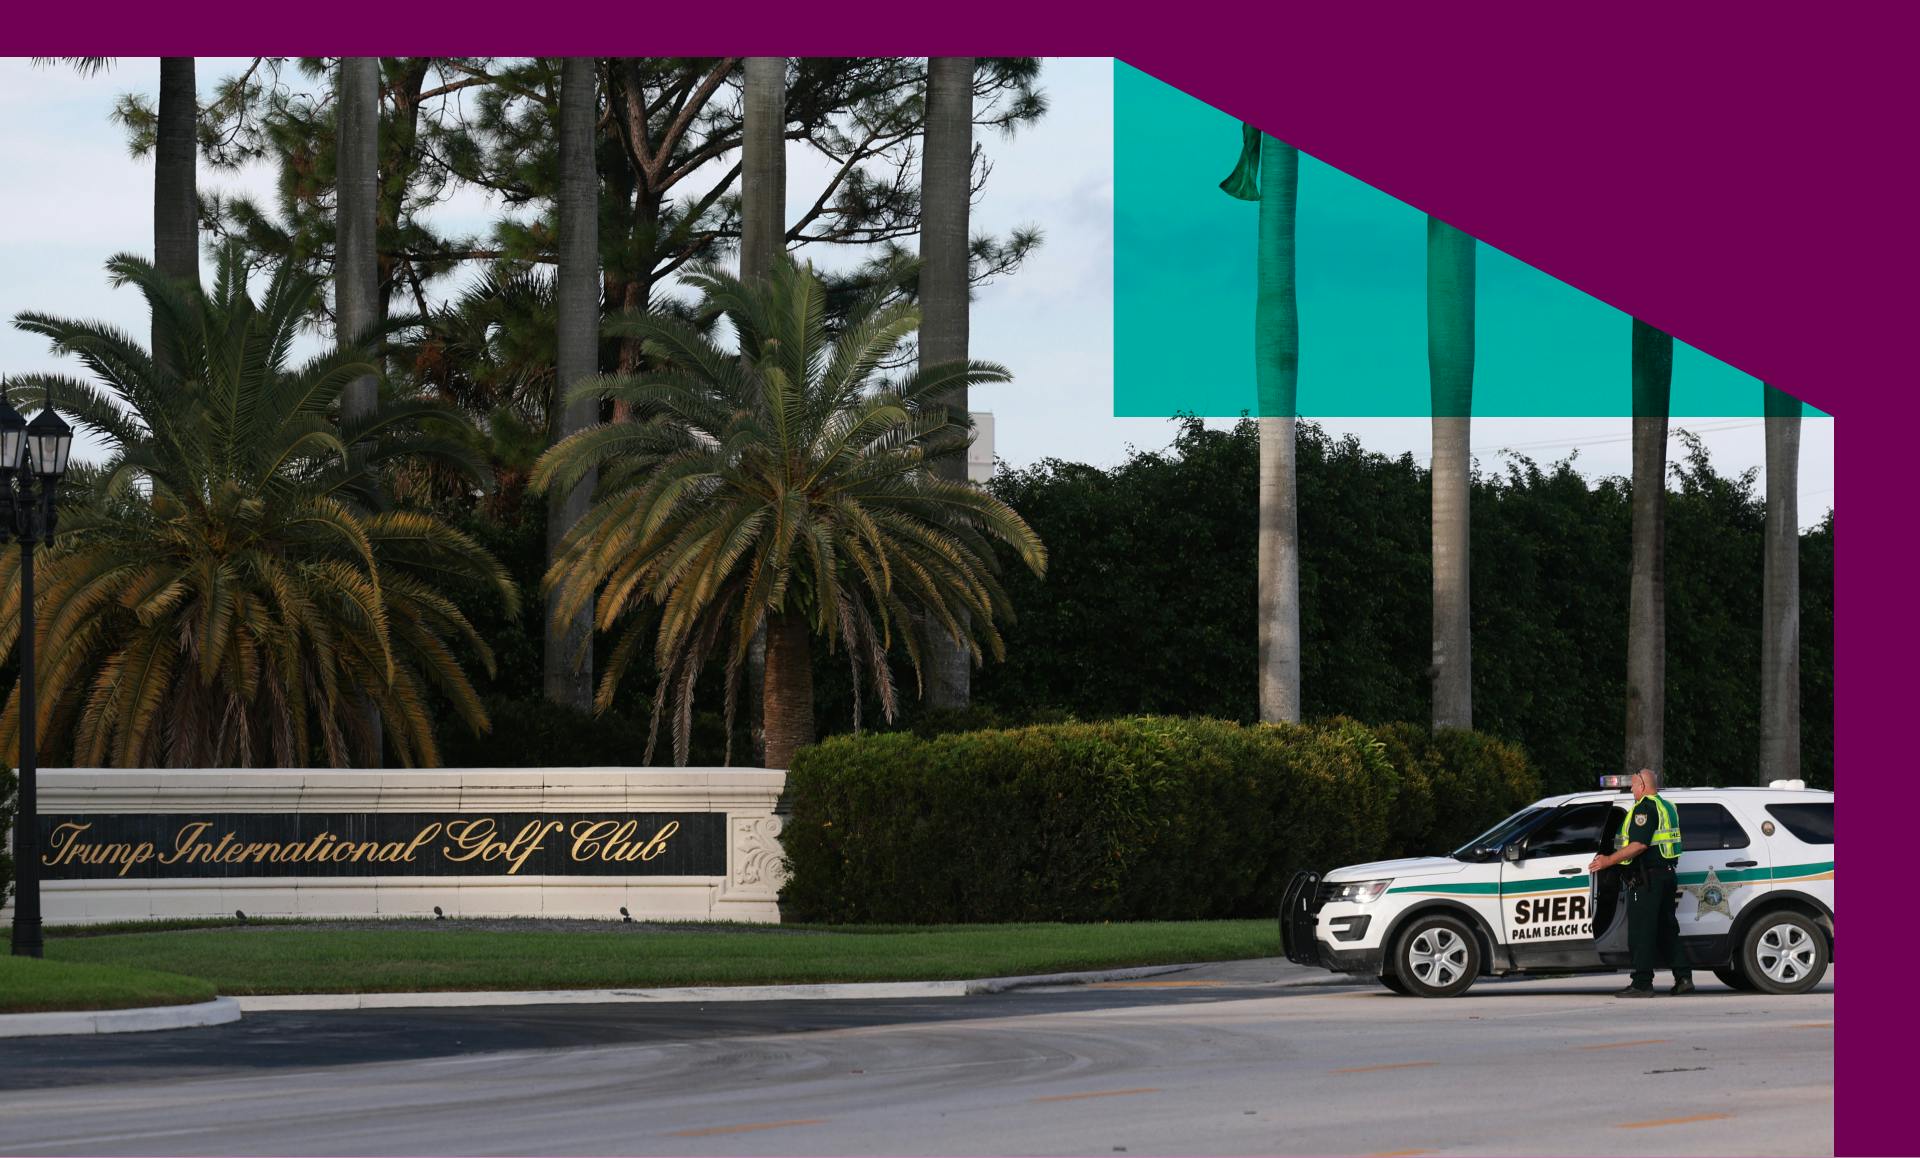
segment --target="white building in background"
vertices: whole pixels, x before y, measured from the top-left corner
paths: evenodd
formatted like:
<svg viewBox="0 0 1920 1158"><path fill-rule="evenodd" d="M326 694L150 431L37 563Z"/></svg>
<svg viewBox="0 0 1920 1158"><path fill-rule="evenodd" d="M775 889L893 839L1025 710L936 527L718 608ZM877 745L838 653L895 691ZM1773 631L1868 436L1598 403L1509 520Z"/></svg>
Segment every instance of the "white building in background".
<svg viewBox="0 0 1920 1158"><path fill-rule="evenodd" d="M984 484L990 480L994 466L994 416L992 412L972 411L970 415L975 427L975 437L968 451L967 464L967 477L973 484Z"/></svg>

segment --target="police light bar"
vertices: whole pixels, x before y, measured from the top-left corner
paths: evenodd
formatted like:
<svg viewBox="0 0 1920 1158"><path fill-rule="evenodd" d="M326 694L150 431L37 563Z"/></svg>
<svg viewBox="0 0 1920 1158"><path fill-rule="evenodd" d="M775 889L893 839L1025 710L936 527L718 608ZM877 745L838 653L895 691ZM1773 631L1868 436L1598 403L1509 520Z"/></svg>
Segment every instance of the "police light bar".
<svg viewBox="0 0 1920 1158"><path fill-rule="evenodd" d="M1769 782L1769 788L1787 790L1804 790L1806 786L1803 779L1775 779Z"/></svg>
<svg viewBox="0 0 1920 1158"><path fill-rule="evenodd" d="M1606 774L1599 777L1598 787L1625 790L1631 790L1632 775L1628 774Z"/></svg>

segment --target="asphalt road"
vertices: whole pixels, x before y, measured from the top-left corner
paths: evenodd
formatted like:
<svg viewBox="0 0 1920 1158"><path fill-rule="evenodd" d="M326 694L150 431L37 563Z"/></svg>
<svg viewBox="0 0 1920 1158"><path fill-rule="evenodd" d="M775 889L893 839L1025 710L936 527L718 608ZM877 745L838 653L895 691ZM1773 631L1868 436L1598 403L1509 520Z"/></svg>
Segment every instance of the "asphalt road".
<svg viewBox="0 0 1920 1158"><path fill-rule="evenodd" d="M1140 983L918 1001L598 1006L251 1015L232 1026L158 1034L9 1041L0 1046L0 1154L1715 1154L1833 1153L1833 988L1786 999L1735 994L1706 979L1696 996L1624 1003L1608 997L1622 977L1483 983L1462 999L1421 1002L1371 987L1285 984L1312 978L1280 961L1212 967Z"/></svg>

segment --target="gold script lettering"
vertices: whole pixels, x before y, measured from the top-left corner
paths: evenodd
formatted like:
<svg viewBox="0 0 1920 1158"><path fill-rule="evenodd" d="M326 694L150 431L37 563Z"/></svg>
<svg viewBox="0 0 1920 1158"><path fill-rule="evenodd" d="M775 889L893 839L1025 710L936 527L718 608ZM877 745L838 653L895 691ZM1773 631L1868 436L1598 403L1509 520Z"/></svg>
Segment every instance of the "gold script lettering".
<svg viewBox="0 0 1920 1158"><path fill-rule="evenodd" d="M499 838L497 824L490 816L472 820L447 822L443 828L447 836L461 851L456 853L444 845L441 852L448 860L459 863L475 860L486 863L504 859L510 863L509 875L517 874L532 855L538 851L545 837L564 826L558 821L529 821L509 841Z"/></svg>
<svg viewBox="0 0 1920 1158"><path fill-rule="evenodd" d="M194 821L183 826L176 835L175 849L160 856L159 861L162 865L172 865L187 856L189 863L198 858L192 852L198 848L198 840L212 824L207 821Z"/></svg>
<svg viewBox="0 0 1920 1158"><path fill-rule="evenodd" d="M112 842L97 844L87 844L82 839L85 832L92 827L91 823L65 822L55 827L50 836L50 848L41 858L42 864L55 867L65 864L118 865L117 875L123 877L135 866L156 858L152 842L143 841L132 843Z"/></svg>
<svg viewBox="0 0 1920 1158"><path fill-rule="evenodd" d="M650 861L665 851L668 839L679 829L679 821L669 821L644 843L636 843L633 839L638 822L630 819L625 821L576 821L569 832L574 841L571 851L571 858L577 862L597 859L612 862Z"/></svg>
<svg viewBox="0 0 1920 1158"><path fill-rule="evenodd" d="M92 824L67 822L56 826L50 833L49 848L42 856L42 863L49 866L58 866L74 859L80 848L80 837Z"/></svg>
<svg viewBox="0 0 1920 1158"><path fill-rule="evenodd" d="M496 825L491 817L481 817L469 820L457 820L446 823L444 828L447 838L462 851L455 853L451 847L442 846L442 856L455 863L463 863L479 857L482 861L496 859L505 848L495 839Z"/></svg>

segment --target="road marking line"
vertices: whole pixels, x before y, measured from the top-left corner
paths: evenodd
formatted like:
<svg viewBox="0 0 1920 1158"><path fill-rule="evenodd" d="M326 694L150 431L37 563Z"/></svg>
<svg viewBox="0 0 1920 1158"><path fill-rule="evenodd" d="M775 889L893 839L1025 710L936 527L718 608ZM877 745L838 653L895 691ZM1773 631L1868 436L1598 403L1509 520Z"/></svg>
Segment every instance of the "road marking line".
<svg viewBox="0 0 1920 1158"><path fill-rule="evenodd" d="M1723 1112L1702 1114L1632 1123L1620 1124L1615 1128L1628 1129L1642 1129L1727 1119L1732 1116Z"/></svg>
<svg viewBox="0 0 1920 1158"><path fill-rule="evenodd" d="M690 1129L673 1132L667 1136L676 1137L702 1137L760 1131L785 1127L821 1124L825 1119L801 1119Z"/></svg>
<svg viewBox="0 0 1920 1158"><path fill-rule="evenodd" d="M1373 1072L1413 1068L1430 1067L1439 1064L1434 1061L1414 1061L1416 1062L1391 1063L1336 1069L1330 1072L1337 1074L1368 1073Z"/></svg>
<svg viewBox="0 0 1920 1158"><path fill-rule="evenodd" d="M169 1130L128 1132L112 1134L72 1137L48 1137L35 1142L0 1147L0 1153L31 1153L44 1152L43 1148L60 1147L75 1148L92 1146L99 1143L203 1133L215 1133L223 1126L197 1126Z"/></svg>
<svg viewBox="0 0 1920 1158"><path fill-rule="evenodd" d="M1647 1039L1641 1040L1584 1045L1575 1048L1583 1050L1603 1050L1625 1048L1669 1043L1670 1039Z"/></svg>
<svg viewBox="0 0 1920 1158"><path fill-rule="evenodd" d="M1424 1149L1406 1149L1402 1150L1380 1152L1376 1152L1368 1158L1413 1158L1417 1156L1433 1154L1435 1152Z"/></svg>
<svg viewBox="0 0 1920 1158"><path fill-rule="evenodd" d="M1184 988L1223 987L1227 982L1212 980L1163 981L1118 981L1093 983L1086 987L1094 989L1165 988Z"/></svg>
<svg viewBox="0 0 1920 1158"><path fill-rule="evenodd" d="M1035 1103L1061 1102L1085 1099L1135 1095L1162 1092L1161 1088L1131 1088L1117 1090L1084 1092L1068 1094L1041 1096L1031 1099Z"/></svg>
<svg viewBox="0 0 1920 1158"><path fill-rule="evenodd" d="M1829 1021L1827 1022L1795 1023L1790 1027L1794 1028L1834 1028L1834 1022Z"/></svg>

